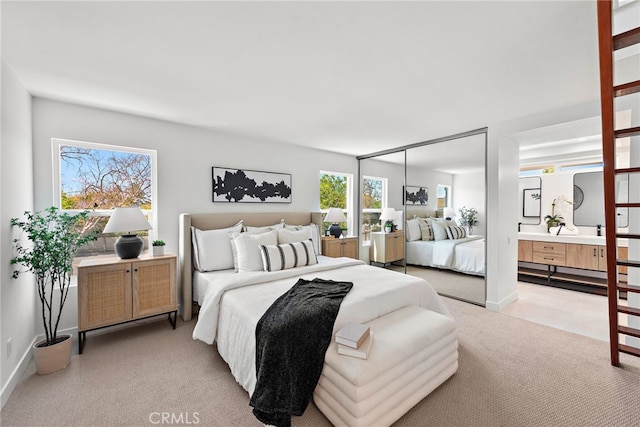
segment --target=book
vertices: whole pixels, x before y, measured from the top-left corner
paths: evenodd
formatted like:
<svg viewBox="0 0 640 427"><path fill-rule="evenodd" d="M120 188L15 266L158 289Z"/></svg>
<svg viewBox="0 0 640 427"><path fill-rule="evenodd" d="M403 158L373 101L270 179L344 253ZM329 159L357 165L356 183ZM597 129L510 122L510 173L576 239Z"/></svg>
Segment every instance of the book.
<svg viewBox="0 0 640 427"><path fill-rule="evenodd" d="M369 326L354 322L350 322L345 325L336 333L335 340L338 343L356 349L363 343L368 336L370 332Z"/></svg>
<svg viewBox="0 0 640 427"><path fill-rule="evenodd" d="M364 341L360 347L356 349L354 348L345 346L341 344L338 344L338 353L344 355L363 359L367 359L372 346L373 338L373 332L370 332L368 336Z"/></svg>

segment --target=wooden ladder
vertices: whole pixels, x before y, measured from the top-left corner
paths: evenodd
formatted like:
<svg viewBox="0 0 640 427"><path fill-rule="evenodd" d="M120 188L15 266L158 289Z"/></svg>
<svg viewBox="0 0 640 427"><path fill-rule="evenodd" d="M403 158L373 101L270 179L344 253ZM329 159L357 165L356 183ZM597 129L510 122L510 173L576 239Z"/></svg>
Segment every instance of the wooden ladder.
<svg viewBox="0 0 640 427"><path fill-rule="evenodd" d="M619 367L619 356L622 352L640 357L640 347L620 343L620 336L640 338L640 329L622 325L619 321L619 314L623 313L631 318L640 318L640 309L623 303L620 297L633 293L640 293L640 284L630 282L638 281L640 260L628 259L619 259L619 243L622 238L631 246L640 239L640 234L633 234L640 231L636 214L631 215L633 210L640 207L639 197L630 193L630 200L624 203L616 201L616 177L625 174L636 179L640 179L640 168L637 163L625 168L617 168L616 157L617 142L622 138L631 138L632 143L640 137L640 127L621 129L615 129L615 98L629 96L640 92L640 80L614 85L614 52L633 45L640 44L640 26L616 35L613 34L613 14L611 1L597 1L601 97L604 194L607 260L608 304L609 312L611 364ZM624 233L617 232L617 217L618 209L628 209L630 221L630 232ZM620 281L620 268L628 268L630 280L626 283ZM640 246L636 246L635 251L640 251Z"/></svg>

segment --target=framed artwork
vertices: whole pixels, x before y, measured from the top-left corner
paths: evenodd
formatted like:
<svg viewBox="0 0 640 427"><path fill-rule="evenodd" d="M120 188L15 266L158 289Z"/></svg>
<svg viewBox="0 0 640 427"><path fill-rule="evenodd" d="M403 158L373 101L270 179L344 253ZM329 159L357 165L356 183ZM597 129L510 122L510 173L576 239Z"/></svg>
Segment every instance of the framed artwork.
<svg viewBox="0 0 640 427"><path fill-rule="evenodd" d="M523 189L523 217L540 217L540 200L541 196L540 192L540 188L531 188L527 189Z"/></svg>
<svg viewBox="0 0 640 427"><path fill-rule="evenodd" d="M240 169L234 169L218 167L212 167L213 197L213 202L238 203L238 202L251 203L292 203L292 181L291 174L278 173Z"/></svg>
<svg viewBox="0 0 640 427"><path fill-rule="evenodd" d="M419 205L426 206L428 203L428 187L416 186L411 186L407 185L406 187L403 187L404 199L403 204L408 205Z"/></svg>

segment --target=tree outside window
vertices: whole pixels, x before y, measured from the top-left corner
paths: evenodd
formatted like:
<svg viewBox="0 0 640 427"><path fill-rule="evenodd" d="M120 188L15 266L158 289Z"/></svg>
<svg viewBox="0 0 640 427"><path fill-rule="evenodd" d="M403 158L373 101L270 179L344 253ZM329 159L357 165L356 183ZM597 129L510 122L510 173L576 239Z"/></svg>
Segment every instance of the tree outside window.
<svg viewBox="0 0 640 427"><path fill-rule="evenodd" d="M89 219L93 229L103 230L114 208L118 207L139 206L152 224L154 201L154 169L155 151L135 149L72 141L54 140L58 155L56 166L57 176L54 177L56 192L55 196L62 210L78 211L87 209L91 211ZM101 234L97 240L79 249L78 256L84 256L113 253L113 244L117 236ZM143 240L148 237L146 232L139 232Z"/></svg>
<svg viewBox="0 0 640 427"><path fill-rule="evenodd" d="M351 175L343 174L335 172L329 172L321 171L319 181L320 205L321 212L325 212L332 207L342 208L348 221L339 225L346 230L351 222L351 213L350 200L349 196L351 193L350 183L352 179ZM331 224L323 223L326 230Z"/></svg>

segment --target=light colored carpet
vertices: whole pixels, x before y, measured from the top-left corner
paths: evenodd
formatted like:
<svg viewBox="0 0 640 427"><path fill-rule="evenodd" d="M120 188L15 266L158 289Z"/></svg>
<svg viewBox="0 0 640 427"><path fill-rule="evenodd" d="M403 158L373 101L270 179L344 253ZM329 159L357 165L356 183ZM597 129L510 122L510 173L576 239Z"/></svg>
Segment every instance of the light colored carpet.
<svg viewBox="0 0 640 427"><path fill-rule="evenodd" d="M403 426L638 426L640 422L640 359L622 355L623 369L610 366L607 343L502 314L490 312L477 306L446 298L446 303L458 323L460 368L456 374L422 401L394 425ZM214 347L191 339L194 322L179 322L175 332L164 320L89 338L83 356L74 355L71 365L63 371L46 376L35 375L31 366L1 413L1 426L134 426L159 425L157 414L168 413L194 423L196 415L199 426L261 426L252 415L247 394L235 381ZM303 416L293 418L293 426L329 426L328 422L312 403Z"/></svg>
<svg viewBox="0 0 640 427"><path fill-rule="evenodd" d="M454 298L484 306L486 301L485 292L485 282L484 277L460 273L452 271L426 267L407 265L407 274L413 275L427 280L440 295ZM404 272L404 266L392 265L390 268L396 271Z"/></svg>

